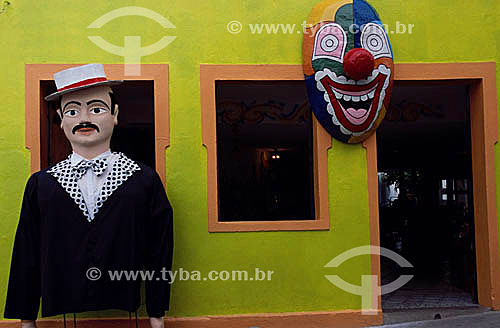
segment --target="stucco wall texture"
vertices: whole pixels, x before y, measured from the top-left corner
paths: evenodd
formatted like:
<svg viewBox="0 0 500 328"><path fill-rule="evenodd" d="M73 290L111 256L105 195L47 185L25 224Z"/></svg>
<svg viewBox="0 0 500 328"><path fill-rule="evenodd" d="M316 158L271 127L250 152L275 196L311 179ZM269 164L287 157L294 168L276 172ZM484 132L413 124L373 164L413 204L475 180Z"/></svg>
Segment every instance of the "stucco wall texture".
<svg viewBox="0 0 500 328"><path fill-rule="evenodd" d="M123 46L125 36L140 36L142 45L151 45L165 35L176 36L175 40L163 50L142 58L142 63L168 63L170 72L169 94L170 98L170 146L165 152L167 193L174 207L175 239L174 268L199 271L204 274L211 270L274 270L272 281L177 281L172 288L171 316L190 316L253 313L361 309L360 297L346 293L332 285L323 275L338 274L345 280L359 286L362 275L370 275L370 260L368 256L355 258L343 264L341 269L323 267L335 256L351 248L369 244L370 238L366 159L366 150L360 145L345 145L334 140L328 153L330 218L330 231L207 233L207 156L201 140L200 64L301 64L302 24L316 2L303 0L243 1L222 0L116 1L10 0L0 18L0 186L0 309L3 314L13 242L24 186L30 174L29 162L30 152L25 149L25 64L62 63L74 64L95 63L123 63L123 57L106 52L87 39L91 35L99 35L112 44ZM498 26L500 19L500 3L496 0L467 1L447 0L371 0L383 22L396 32L390 35L396 63L500 61L500 32ZM98 29L87 28L90 23L110 11L125 6L138 6L148 8L168 18L176 28L166 30L153 20L138 16L119 17ZM295 24L294 33L252 34L248 24ZM244 27L239 34L228 33L227 24L235 19ZM413 25L412 33L397 34L396 23ZM124 316L129 314L117 311L105 311L84 316ZM500 184L500 157L496 145L497 189ZM145 315L143 306L139 315Z"/></svg>

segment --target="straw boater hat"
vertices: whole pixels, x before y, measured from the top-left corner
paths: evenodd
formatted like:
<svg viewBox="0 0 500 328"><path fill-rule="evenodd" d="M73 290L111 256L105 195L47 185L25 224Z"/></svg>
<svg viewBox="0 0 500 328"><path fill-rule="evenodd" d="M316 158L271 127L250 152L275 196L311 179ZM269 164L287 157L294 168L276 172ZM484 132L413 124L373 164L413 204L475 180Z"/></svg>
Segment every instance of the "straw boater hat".
<svg viewBox="0 0 500 328"><path fill-rule="evenodd" d="M56 100L62 95L79 90L91 87L107 85L116 85L122 83L124 80L107 80L103 65L101 64L90 64L86 65L71 68L58 72L53 75L57 89L57 92L51 94L45 97L45 100L49 101Z"/></svg>

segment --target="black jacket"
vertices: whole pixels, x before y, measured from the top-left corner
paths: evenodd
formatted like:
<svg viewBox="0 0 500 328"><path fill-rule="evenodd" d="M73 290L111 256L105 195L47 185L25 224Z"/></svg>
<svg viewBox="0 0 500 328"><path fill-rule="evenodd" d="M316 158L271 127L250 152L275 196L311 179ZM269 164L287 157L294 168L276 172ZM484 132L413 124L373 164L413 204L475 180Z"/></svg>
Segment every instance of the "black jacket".
<svg viewBox="0 0 500 328"><path fill-rule="evenodd" d="M154 278L145 280L146 296L146 309L149 317L161 317L169 307L170 285L166 275L160 271L171 270L173 243L173 212L158 173L143 164L136 162L140 169L133 172L103 203L93 220L89 222L82 211L54 176L45 170L33 174L28 180L24 194L19 222L15 238L4 317L36 320L41 296L42 300L42 317L65 313L110 309L136 311L140 305L140 292L141 278L127 281L123 275L120 281L111 279L108 270L154 270ZM97 271L90 268L99 268L101 275L96 281Z"/></svg>

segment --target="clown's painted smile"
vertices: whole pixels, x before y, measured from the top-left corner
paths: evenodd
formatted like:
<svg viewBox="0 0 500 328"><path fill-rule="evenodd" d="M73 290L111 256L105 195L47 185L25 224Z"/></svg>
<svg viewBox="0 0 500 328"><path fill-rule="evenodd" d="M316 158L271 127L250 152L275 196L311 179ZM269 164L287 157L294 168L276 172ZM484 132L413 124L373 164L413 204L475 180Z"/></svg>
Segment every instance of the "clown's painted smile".
<svg viewBox="0 0 500 328"><path fill-rule="evenodd" d="M391 73L389 68L381 64L372 73L366 80L347 80L345 76L338 76L327 68L315 73L316 86L318 90L324 93L324 99L328 103L327 110L332 116L332 120L334 124L340 127L342 133L346 134L359 135L370 129L377 118L379 112L382 107L386 92L389 85Z"/></svg>

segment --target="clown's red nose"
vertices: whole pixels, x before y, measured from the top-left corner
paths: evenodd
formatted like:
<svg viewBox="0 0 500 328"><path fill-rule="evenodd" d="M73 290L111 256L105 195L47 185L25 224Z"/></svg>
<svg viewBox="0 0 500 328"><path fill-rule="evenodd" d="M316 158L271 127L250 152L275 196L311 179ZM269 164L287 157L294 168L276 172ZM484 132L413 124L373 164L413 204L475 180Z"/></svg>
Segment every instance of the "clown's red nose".
<svg viewBox="0 0 500 328"><path fill-rule="evenodd" d="M352 79L356 80L360 80L365 79L370 76L373 70L375 65L375 61L373 56L368 50L361 48L354 48L349 51L344 58L344 62L343 65L345 73Z"/></svg>

